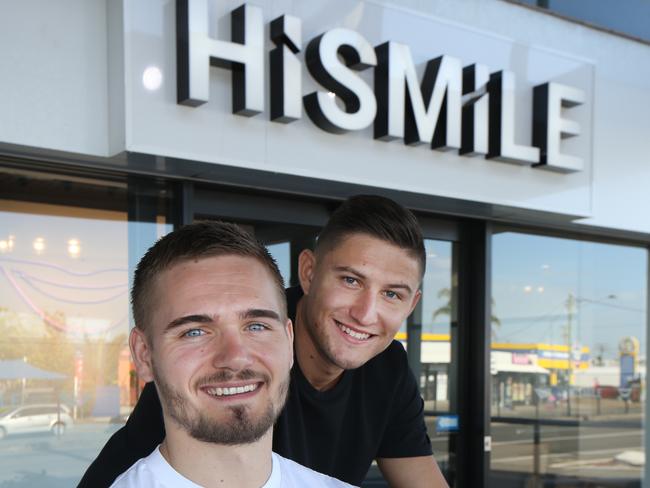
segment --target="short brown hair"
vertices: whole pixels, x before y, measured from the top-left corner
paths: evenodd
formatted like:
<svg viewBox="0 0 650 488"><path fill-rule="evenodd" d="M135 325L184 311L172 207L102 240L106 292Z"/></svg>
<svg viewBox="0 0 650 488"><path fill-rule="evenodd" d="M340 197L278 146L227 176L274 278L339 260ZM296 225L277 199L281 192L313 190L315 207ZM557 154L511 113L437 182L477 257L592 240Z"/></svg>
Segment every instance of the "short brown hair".
<svg viewBox="0 0 650 488"><path fill-rule="evenodd" d="M363 234L380 239L407 251L413 258L417 260L420 267L420 279L424 274L426 263L426 255L422 233L419 223L413 213L393 200L377 195L357 195L347 199L336 209L325 226L319 234L315 249L317 253L327 252L337 246L347 237L354 234Z"/></svg>
<svg viewBox="0 0 650 488"><path fill-rule="evenodd" d="M264 245L243 229L235 224L218 221L206 221L186 225L162 237L146 252L136 267L131 294L131 300L135 325L145 331L149 318L148 305L156 279L162 272L182 261L228 255L233 255L254 258L267 268L274 280L281 302L283 315L286 316L286 299L284 291L284 282L276 263Z"/></svg>

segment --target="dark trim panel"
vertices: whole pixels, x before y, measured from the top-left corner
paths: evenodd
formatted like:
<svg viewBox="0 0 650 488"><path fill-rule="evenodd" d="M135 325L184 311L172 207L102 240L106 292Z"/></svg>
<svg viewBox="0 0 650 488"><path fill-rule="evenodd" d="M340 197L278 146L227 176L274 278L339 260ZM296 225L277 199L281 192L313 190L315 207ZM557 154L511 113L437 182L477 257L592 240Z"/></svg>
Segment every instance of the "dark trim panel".
<svg viewBox="0 0 650 488"><path fill-rule="evenodd" d="M491 224L483 221L466 222L461 229L461 240L459 245L458 338L458 409L460 426L463 433L458 440L457 455L459 464L457 468L457 486L479 488L486 486L490 467L490 404L491 382L490 374L491 308Z"/></svg>
<svg viewBox="0 0 650 488"><path fill-rule="evenodd" d="M322 226L327 222L330 212L328 206L323 203L293 198L281 195L267 195L256 193L236 192L202 186L196 186L194 192L194 215L199 216L216 216L249 220L254 219L282 223Z"/></svg>
<svg viewBox="0 0 650 488"><path fill-rule="evenodd" d="M10 165L22 167L49 167L52 172L81 171L113 178L131 174L174 180L189 180L225 188L235 188L239 191L247 189L270 194L283 194L330 201L342 200L351 195L373 193L392 198L418 213L434 213L447 216L480 219L509 224L570 231L580 235L608 237L640 243L650 243L650 233L582 225L574 222L579 216L510 207L486 203L348 183L217 164L160 157L138 153L123 153L111 158L92 157L69 153L0 143L0 165Z"/></svg>

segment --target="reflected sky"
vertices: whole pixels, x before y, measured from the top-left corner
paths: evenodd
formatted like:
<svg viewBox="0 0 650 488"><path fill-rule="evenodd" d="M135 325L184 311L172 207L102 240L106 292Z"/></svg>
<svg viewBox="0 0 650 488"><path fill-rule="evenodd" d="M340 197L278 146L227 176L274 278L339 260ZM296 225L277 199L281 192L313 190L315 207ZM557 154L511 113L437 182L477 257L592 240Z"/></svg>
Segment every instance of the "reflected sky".
<svg viewBox="0 0 650 488"><path fill-rule="evenodd" d="M424 244L427 255L427 264L422 286L422 324L424 333L449 334L451 316L448 312L451 298L452 256L452 244L449 242L426 239Z"/></svg>
<svg viewBox="0 0 650 488"><path fill-rule="evenodd" d="M12 244L0 246L0 307L19 321L26 335L41 335L45 324L67 334L70 340L96 336L108 338L128 332L129 314L129 292L128 227L125 214L118 212L79 209L72 212L90 215L83 217L0 212L1 231L0 240ZM145 233L160 236L171 229L168 225L152 223L138 223L155 230Z"/></svg>
<svg viewBox="0 0 650 488"><path fill-rule="evenodd" d="M516 342L568 344L570 333L572 346L588 346L593 354L601 350L606 358L618 358L618 343L623 336L635 336L641 341L641 354L645 356L647 250L639 248L513 233L503 233L493 236L493 281L494 313L502 324L494 329L495 339L501 342ZM568 303L570 293L575 299L573 304Z"/></svg>
<svg viewBox="0 0 650 488"><path fill-rule="evenodd" d="M290 257L290 242L280 242L282 243L271 244L266 246L267 249L274 259L275 259L285 284L285 286L289 286L291 274Z"/></svg>

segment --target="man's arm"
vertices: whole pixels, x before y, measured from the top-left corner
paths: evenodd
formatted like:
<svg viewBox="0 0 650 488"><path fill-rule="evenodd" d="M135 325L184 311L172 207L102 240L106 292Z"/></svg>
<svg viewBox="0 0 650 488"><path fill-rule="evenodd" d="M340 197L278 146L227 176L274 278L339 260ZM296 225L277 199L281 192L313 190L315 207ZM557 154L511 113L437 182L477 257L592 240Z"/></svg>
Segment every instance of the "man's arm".
<svg viewBox="0 0 650 488"><path fill-rule="evenodd" d="M380 471L391 488L448 488L448 485L441 472L433 456L417 456L419 457L397 458L378 458L377 461Z"/></svg>
<svg viewBox="0 0 650 488"><path fill-rule="evenodd" d="M432 454L431 445L424 420L424 402L420 394L415 377L409 367L405 349L398 343L394 348L393 370L401 372L401 377L393 397L390 419L384 434L382 445L377 453L377 463L384 477L392 488L448 487Z"/></svg>

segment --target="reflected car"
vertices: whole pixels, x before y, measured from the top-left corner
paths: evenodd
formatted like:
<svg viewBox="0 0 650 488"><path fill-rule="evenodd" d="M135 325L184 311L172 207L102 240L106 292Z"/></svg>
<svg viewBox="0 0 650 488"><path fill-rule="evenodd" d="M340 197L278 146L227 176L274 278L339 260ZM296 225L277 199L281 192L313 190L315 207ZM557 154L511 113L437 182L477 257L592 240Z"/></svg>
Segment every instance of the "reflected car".
<svg viewBox="0 0 650 488"><path fill-rule="evenodd" d="M67 428L72 425L73 421L66 406L54 404L39 404L35 405L22 405L0 413L0 440L8 435L50 432L55 435L59 436L64 434Z"/></svg>

